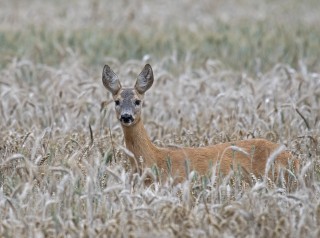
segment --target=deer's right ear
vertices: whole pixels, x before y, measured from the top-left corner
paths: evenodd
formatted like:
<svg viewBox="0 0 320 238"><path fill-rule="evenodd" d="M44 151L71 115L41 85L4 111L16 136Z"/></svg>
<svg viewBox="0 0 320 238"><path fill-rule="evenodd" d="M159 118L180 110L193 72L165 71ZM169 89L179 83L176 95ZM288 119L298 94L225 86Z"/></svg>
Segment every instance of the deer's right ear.
<svg viewBox="0 0 320 238"><path fill-rule="evenodd" d="M102 78L103 85L105 86L107 90L108 90L113 94L111 95L116 95L119 91L121 89L121 85L117 75L114 73L108 65L105 65L103 69Z"/></svg>
<svg viewBox="0 0 320 238"><path fill-rule="evenodd" d="M135 88L140 94L144 94L152 85L154 80L153 72L151 66L148 64L146 64L142 71L139 75L136 82L135 87Z"/></svg>

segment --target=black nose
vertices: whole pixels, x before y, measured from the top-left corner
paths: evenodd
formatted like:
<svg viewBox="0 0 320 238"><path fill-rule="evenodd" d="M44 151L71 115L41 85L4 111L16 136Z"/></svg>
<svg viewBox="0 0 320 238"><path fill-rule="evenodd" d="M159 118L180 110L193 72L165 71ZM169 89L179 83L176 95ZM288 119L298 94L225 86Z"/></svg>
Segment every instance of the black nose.
<svg viewBox="0 0 320 238"><path fill-rule="evenodd" d="M125 123L129 123L133 121L133 119L132 115L128 114L125 114L121 115L121 116L120 120Z"/></svg>

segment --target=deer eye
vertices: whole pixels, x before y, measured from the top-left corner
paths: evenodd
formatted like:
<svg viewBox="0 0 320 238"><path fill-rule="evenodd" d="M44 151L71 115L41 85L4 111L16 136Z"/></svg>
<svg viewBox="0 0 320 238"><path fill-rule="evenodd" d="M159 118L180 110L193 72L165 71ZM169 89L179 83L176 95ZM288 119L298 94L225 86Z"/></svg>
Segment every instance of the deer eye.
<svg viewBox="0 0 320 238"><path fill-rule="evenodd" d="M135 100L135 105L138 106L141 104L141 100Z"/></svg>
<svg viewBox="0 0 320 238"><path fill-rule="evenodd" d="M118 106L120 105L120 100L115 100L115 105Z"/></svg>

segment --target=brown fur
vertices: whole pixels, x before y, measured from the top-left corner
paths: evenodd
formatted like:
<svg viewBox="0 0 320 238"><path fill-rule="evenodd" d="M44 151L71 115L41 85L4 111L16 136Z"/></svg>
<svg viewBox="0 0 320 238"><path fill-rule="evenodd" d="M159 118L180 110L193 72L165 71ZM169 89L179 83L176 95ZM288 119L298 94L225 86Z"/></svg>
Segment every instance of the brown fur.
<svg viewBox="0 0 320 238"><path fill-rule="evenodd" d="M150 140L144 127L141 118L135 125L128 127L123 126L126 147L134 154L140 170L143 167L150 167L155 165L160 169L161 173L160 179L165 181L168 175L177 179L177 181L181 181L187 177L186 170L186 161L189 161L190 170L196 170L200 175L204 175L210 173L211 165L215 166L219 162L218 171L225 175L229 173L232 168L241 169L248 173L252 173L258 177L264 175L267 161L272 152L278 149L279 145L264 139L254 139L218 144L206 147L192 148L188 147L180 148L160 148L155 146ZM292 159L291 153L287 151L281 151L275 159L276 171L275 175L277 176L277 172L280 167L287 167ZM298 161L292 160L295 171L298 167ZM231 146L239 147L247 153L242 152ZM168 159L170 159L171 167L169 172ZM136 163L132 160L132 166L136 168Z"/></svg>
<svg viewBox="0 0 320 238"><path fill-rule="evenodd" d="M105 66L103 73L103 83L107 89L111 92L116 103L116 109L117 117L122 124L127 149L133 153L135 160L130 160L134 170L140 170L144 167L151 167L156 165L160 172L159 179L165 181L168 176L174 177L180 182L188 176L186 169L197 171L201 176L211 172L212 166L217 166L219 172L225 175L229 173L232 168L238 170L239 168L246 173L252 173L256 176L264 175L268 159L272 153L278 149L279 144L273 143L264 139L255 139L219 144L206 147L192 148L188 147L184 148L158 148L151 142L144 127L141 117L141 103L145 92L152 86L153 80L153 73L150 65L146 65L142 72L139 75L136 84L134 88L122 88L120 83L117 77L109 67ZM287 167L291 163L296 171L298 168L298 161L292 158L291 152L281 151L276 156L274 161L275 167L275 177L280 167Z"/></svg>

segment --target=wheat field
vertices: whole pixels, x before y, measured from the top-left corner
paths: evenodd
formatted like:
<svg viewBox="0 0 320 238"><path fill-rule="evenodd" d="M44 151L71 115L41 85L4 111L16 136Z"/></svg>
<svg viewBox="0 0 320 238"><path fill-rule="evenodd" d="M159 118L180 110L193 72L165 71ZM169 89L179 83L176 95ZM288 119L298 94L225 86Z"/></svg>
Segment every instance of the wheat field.
<svg viewBox="0 0 320 238"><path fill-rule="evenodd" d="M0 237L320 237L320 58L320 3L316 0L303 2L296 0L272 1L226 0L204 0L196 2L190 0L164 1L121 0L117 1L88 0L54 1L28 0L2 0L0 6ZM102 69L105 64L110 65L125 85L133 85L137 75L147 62L154 68L155 81L153 86L146 94L143 109L144 123L152 141L159 146L171 145L196 147L249 138L264 138L284 145L300 160L300 172L294 175L294 182L276 184L265 179L253 178L252 184L246 184L234 173L224 177L212 176L205 179L191 176L183 183L175 185L170 181L164 184L154 183L147 187L143 182L146 174L132 174L128 165L121 126L116 119L111 94L104 89L101 79Z"/></svg>

